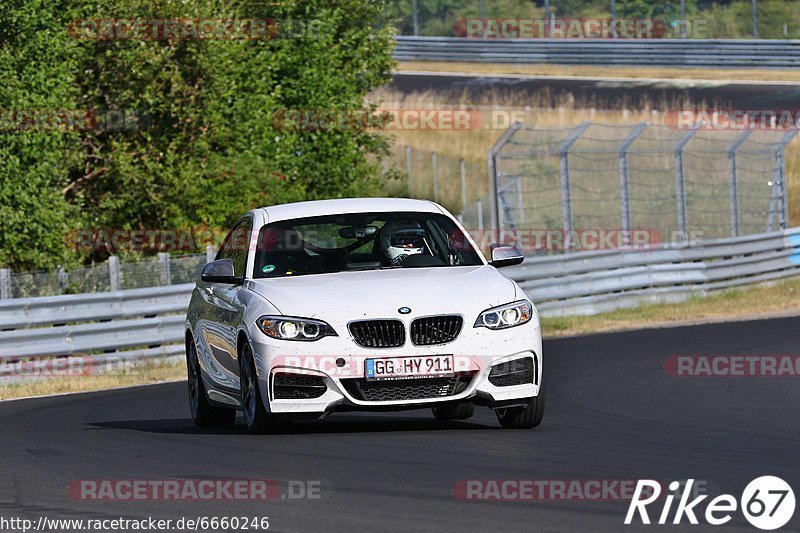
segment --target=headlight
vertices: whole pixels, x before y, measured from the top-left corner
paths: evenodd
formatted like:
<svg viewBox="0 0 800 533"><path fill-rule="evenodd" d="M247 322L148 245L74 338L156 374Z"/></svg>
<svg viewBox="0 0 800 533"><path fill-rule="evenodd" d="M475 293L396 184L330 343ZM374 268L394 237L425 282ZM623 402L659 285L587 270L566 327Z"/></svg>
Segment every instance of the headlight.
<svg viewBox="0 0 800 533"><path fill-rule="evenodd" d="M481 313L475 323L473 327L486 327L493 330L508 328L524 324L531 320L533 315L533 311L531 303L523 300L486 310Z"/></svg>
<svg viewBox="0 0 800 533"><path fill-rule="evenodd" d="M284 340L307 341L314 341L327 336L338 336L332 327L325 322L311 319L270 316L263 316L257 322L260 329L267 335L273 338Z"/></svg>

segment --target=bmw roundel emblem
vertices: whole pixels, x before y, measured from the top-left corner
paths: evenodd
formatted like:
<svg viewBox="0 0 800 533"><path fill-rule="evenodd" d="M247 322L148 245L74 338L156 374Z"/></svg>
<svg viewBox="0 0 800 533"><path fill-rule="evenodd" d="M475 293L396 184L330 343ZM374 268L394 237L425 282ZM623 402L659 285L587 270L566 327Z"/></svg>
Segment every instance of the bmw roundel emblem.
<svg viewBox="0 0 800 533"><path fill-rule="evenodd" d="M408 307L401 307L397 310L401 314L407 314L411 313L411 309Z"/></svg>

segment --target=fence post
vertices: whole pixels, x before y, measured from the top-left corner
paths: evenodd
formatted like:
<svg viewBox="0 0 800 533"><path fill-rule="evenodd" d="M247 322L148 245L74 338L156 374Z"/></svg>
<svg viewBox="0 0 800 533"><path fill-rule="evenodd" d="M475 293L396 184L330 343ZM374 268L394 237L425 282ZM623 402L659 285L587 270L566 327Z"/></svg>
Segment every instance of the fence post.
<svg viewBox="0 0 800 533"><path fill-rule="evenodd" d="M60 292L63 294L69 283L69 279L67 271L65 270L63 266L59 265L57 268L56 275L58 282Z"/></svg>
<svg viewBox="0 0 800 533"><path fill-rule="evenodd" d="M0 270L0 299L8 299L12 298L12 282L11 273L10 269L4 268Z"/></svg>
<svg viewBox="0 0 800 533"><path fill-rule="evenodd" d="M165 252L159 252L158 255L158 260L160 264L160 281L161 285L171 285L171 273L170 254Z"/></svg>
<svg viewBox="0 0 800 533"><path fill-rule="evenodd" d="M466 178L466 171L465 162L464 158L459 160L460 171L461 195L462 213L466 210L467 206Z"/></svg>
<svg viewBox="0 0 800 533"><path fill-rule="evenodd" d="M778 217L778 227L781 229L786 229L788 225L788 205L784 151L786 146L794 137L797 133L797 130L791 130L783 136L776 146L774 155L775 157L775 164L768 218L767 232L771 231L776 213ZM781 205L777 206L780 201Z"/></svg>
<svg viewBox="0 0 800 533"><path fill-rule="evenodd" d="M490 211L491 223L494 230L498 231L498 236L501 229L498 188L498 176L496 166L497 163L496 158L500 151L523 126L524 125L516 121L496 142L490 150L488 156L488 169L489 191Z"/></svg>
<svg viewBox="0 0 800 533"><path fill-rule="evenodd" d="M206 247L206 262L208 263L214 261L217 251L215 246L209 243Z"/></svg>
<svg viewBox="0 0 800 533"><path fill-rule="evenodd" d="M120 272L119 257L111 255L108 259L110 290L115 291L119 290L120 286Z"/></svg>
<svg viewBox="0 0 800 533"><path fill-rule="evenodd" d="M688 240L687 227L686 199L685 188L684 163L683 150L687 143L692 139L699 129L696 127L684 134L676 145L675 153L676 169L676 187L677 205L678 227L681 240Z"/></svg>
<svg viewBox="0 0 800 533"><path fill-rule="evenodd" d="M780 225L781 229L786 229L789 225L788 194L787 177L785 155L785 148L798 133L798 129L792 129L786 133L779 143L777 150L777 154L778 159L777 163L779 175L780 190L782 203L782 208L780 212Z"/></svg>
<svg viewBox="0 0 800 533"><path fill-rule="evenodd" d="M432 152L431 157L432 170L433 186L433 194L434 200L437 204L439 202L438 193L438 167L437 154L434 152Z"/></svg>
<svg viewBox="0 0 800 533"><path fill-rule="evenodd" d="M483 203L481 199L478 199L476 203L478 229L481 235L481 237L484 230L484 220Z"/></svg>
<svg viewBox="0 0 800 533"><path fill-rule="evenodd" d="M631 236L630 202L628 178L628 152L630 147L644 131L648 125L647 123L640 123L632 130L620 146L618 158L620 184L621 204L621 219L623 234L623 245L629 245Z"/></svg>
<svg viewBox="0 0 800 533"><path fill-rule="evenodd" d="M413 198L412 189L412 181L411 148L408 144L405 147L405 155L406 169L408 189L408 195Z"/></svg>
<svg viewBox="0 0 800 533"><path fill-rule="evenodd" d="M739 222L740 222L739 212L738 189L738 181L736 159L737 152L740 147L748 138L753 130L745 130L732 142L727 151L729 179L730 214L731 232L731 236L739 236L740 230Z"/></svg>
<svg viewBox="0 0 800 533"><path fill-rule="evenodd" d="M571 239L571 235L573 227L571 205L571 192L569 170L568 152L572 146L586 130L592 124L591 121L584 121L571 132L567 138L559 147L557 151L560 158L561 184L564 242L564 250L569 251L572 245Z"/></svg>

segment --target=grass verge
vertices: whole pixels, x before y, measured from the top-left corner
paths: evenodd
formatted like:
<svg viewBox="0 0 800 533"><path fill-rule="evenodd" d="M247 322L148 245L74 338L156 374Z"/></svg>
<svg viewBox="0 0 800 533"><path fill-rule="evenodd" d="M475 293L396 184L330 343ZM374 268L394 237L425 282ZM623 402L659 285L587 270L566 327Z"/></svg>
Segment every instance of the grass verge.
<svg viewBox="0 0 800 533"><path fill-rule="evenodd" d="M0 400L39 396L46 396L143 385L166 381L172 381L186 378L186 367L185 362L171 360L166 362L155 361L97 375L69 375L11 384L0 385Z"/></svg>
<svg viewBox="0 0 800 533"><path fill-rule="evenodd" d="M482 74L508 74L571 77L640 78L701 80L722 80L774 82L800 81L800 71L794 70L707 68L627 67L621 66L591 66L569 65L486 63L418 61L416 62L399 62L397 70L399 74L405 71L447 72L475 75Z"/></svg>

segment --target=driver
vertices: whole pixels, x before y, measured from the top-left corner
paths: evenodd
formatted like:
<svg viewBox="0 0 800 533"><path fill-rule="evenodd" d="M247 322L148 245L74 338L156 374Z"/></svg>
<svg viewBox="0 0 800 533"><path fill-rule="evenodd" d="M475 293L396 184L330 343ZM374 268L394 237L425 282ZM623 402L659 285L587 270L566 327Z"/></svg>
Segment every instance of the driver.
<svg viewBox="0 0 800 533"><path fill-rule="evenodd" d="M391 266L400 266L407 257L424 253L427 247L425 238L426 236L425 230L417 223L412 221L408 222L402 222L395 221L388 222L381 228L380 242L380 246L382 254Z"/></svg>

